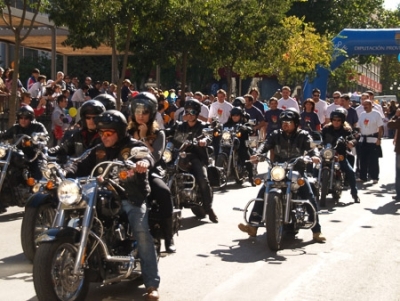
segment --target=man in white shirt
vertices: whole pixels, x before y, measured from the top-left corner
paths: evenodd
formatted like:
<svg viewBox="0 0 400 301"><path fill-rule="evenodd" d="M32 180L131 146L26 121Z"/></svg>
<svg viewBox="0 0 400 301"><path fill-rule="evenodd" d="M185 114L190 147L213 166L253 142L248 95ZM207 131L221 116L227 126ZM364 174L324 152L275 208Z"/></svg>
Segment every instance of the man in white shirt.
<svg viewBox="0 0 400 301"><path fill-rule="evenodd" d="M327 106L325 118L325 124L328 124L330 121L330 114L336 109L342 107L342 103L341 96L342 96L340 91L336 91L333 93L333 97L334 103L331 104Z"/></svg>
<svg viewBox="0 0 400 301"><path fill-rule="evenodd" d="M320 98L321 91L317 88L314 88L312 92L312 98L315 104L314 108L314 112L318 115L320 123L323 125L325 122L325 118L328 104Z"/></svg>
<svg viewBox="0 0 400 301"><path fill-rule="evenodd" d="M360 165L359 181L367 181L369 176L373 181L374 184L378 183L379 177L379 157L381 157L381 139L383 135L383 121L379 113L371 108L373 104L370 100L365 100L362 105L365 111L360 114L359 122L360 134L358 153Z"/></svg>
<svg viewBox="0 0 400 301"><path fill-rule="evenodd" d="M383 117L381 118L385 118L385 115L383 111L382 107L378 102L377 104L374 100L374 92L370 90L366 91L367 94L368 92L369 99L369 101L370 99L373 105L373 110L377 110L380 114Z"/></svg>
<svg viewBox="0 0 400 301"><path fill-rule="evenodd" d="M225 100L226 98L226 92L222 89L221 89L217 91L217 101L211 104L208 118L208 122L212 122L213 118L218 118L218 121L222 124L226 123L228 121L232 107L232 104L231 104Z"/></svg>
<svg viewBox="0 0 400 301"><path fill-rule="evenodd" d="M366 91L364 94L363 92L360 98L360 104L356 109L357 114L360 119L361 112L362 114L364 111L364 109L363 104L365 100L370 100L370 96ZM377 112L380 114L381 118L385 118L385 117L383 113L371 99L372 105L372 110Z"/></svg>
<svg viewBox="0 0 400 301"><path fill-rule="evenodd" d="M291 91L290 87L286 86L283 86L282 89L282 97L278 102L278 109L287 110L285 109L293 108L300 112L298 102L294 99L290 97L290 93Z"/></svg>
<svg viewBox="0 0 400 301"><path fill-rule="evenodd" d="M207 122L209 115L209 108L205 105L203 104L204 96L201 92L197 91L198 92L195 92L193 97L198 100L201 104L202 105L201 108L200 115L199 113L198 119L202 121Z"/></svg>
<svg viewBox="0 0 400 301"><path fill-rule="evenodd" d="M226 101L226 94L225 90L221 89L220 88L217 92L217 101L213 102L210 107L210 110L208 120L211 123L213 120L213 118L217 118L220 124L223 124L227 122L229 117L230 117L230 112L233 108L232 104ZM217 137L214 136L212 141L212 145L214 150L214 155L216 161L219 153L221 136L217 136Z"/></svg>

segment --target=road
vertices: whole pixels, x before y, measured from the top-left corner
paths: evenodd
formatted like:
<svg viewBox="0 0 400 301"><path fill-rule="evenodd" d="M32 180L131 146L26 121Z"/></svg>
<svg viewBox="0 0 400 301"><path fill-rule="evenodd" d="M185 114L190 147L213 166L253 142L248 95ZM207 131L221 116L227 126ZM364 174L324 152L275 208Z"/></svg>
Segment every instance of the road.
<svg viewBox="0 0 400 301"><path fill-rule="evenodd" d="M175 240L178 252L160 259L159 265L161 280L160 290L161 300L176 301L296 300L364 300L383 300L388 301L400 300L400 238L399 223L400 203L390 199L394 192L394 154L391 140L383 140L384 157L380 160L381 178L378 184L360 185L361 204L353 204L349 191L344 191L341 201L336 205L328 198L328 207L319 215L323 234L328 238L325 244L312 243L311 230L303 230L294 238L285 238L282 251L272 252L267 248L265 228L260 228L257 237L250 238L236 227L244 219L241 212L232 210L233 207L243 207L251 197L255 197L259 188L245 184L241 187L232 184L227 191L215 193L214 207L220 221L217 225L205 220L199 221L194 219L190 210L183 209L183 226ZM20 244L21 208L10 208L8 212L0 216L0 300L15 301L36 300L32 279L32 265L24 258ZM122 301L143 300L144 286L137 282L127 282L105 287L95 284L91 285L88 301ZM258 171L263 172L265 166L261 163Z"/></svg>

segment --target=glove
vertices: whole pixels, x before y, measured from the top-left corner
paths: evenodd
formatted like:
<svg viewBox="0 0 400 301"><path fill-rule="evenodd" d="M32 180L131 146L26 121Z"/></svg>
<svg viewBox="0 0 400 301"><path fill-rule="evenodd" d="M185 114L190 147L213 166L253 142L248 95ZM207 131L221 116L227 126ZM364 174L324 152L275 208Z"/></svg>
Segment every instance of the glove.
<svg viewBox="0 0 400 301"><path fill-rule="evenodd" d="M66 155L60 154L56 156L57 160L57 163L62 164L66 164L68 161L68 156Z"/></svg>

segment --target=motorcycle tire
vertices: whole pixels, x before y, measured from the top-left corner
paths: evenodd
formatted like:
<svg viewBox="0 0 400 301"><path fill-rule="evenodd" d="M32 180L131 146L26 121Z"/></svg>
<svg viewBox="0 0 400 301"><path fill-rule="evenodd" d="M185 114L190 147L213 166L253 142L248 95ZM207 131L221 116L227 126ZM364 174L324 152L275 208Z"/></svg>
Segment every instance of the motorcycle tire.
<svg viewBox="0 0 400 301"><path fill-rule="evenodd" d="M243 174L245 169L244 166L239 166L239 157L237 151L234 151L232 159L232 171L235 181L237 184L241 184L244 182L244 178ZM234 163L235 161L236 163L236 164Z"/></svg>
<svg viewBox="0 0 400 301"><path fill-rule="evenodd" d="M223 171L225 177L226 178L221 180L222 183L221 188L225 186L227 186L226 185L228 181L228 177L229 175L227 173L228 165L228 161L226 156L224 153L220 153L218 156L216 163L216 166L221 168Z"/></svg>
<svg viewBox="0 0 400 301"><path fill-rule="evenodd" d="M280 249L281 245L283 229L283 209L281 197L279 193L275 192L271 192L268 196L267 210L266 217L267 239L268 247L269 245L270 250L274 251L278 251Z"/></svg>
<svg viewBox="0 0 400 301"><path fill-rule="evenodd" d="M336 187L334 191L332 193L333 198L335 201L336 203L341 197L341 196L343 188L344 179L342 173L341 175L337 177L335 181L339 182L340 184L340 188L338 188Z"/></svg>
<svg viewBox="0 0 400 301"><path fill-rule="evenodd" d="M58 240L41 244L36 253L33 266L33 281L38 300L67 300L82 301L86 298L89 288L89 281L87 275L88 270L84 268L84 275L81 277L73 277L72 272L74 267L76 255L79 250L74 245L72 239L68 238Z"/></svg>
<svg viewBox="0 0 400 301"><path fill-rule="evenodd" d="M326 205L326 198L329 192L329 182L330 174L329 170L325 169L322 171L321 180L321 189L319 206L321 207L325 207Z"/></svg>
<svg viewBox="0 0 400 301"><path fill-rule="evenodd" d="M29 261L33 262L36 251L38 246L36 245L35 241L39 234L40 234L46 230L51 226L56 214L56 210L51 203L47 203L37 207L26 207L23 218L21 228L21 243L24 255Z"/></svg>

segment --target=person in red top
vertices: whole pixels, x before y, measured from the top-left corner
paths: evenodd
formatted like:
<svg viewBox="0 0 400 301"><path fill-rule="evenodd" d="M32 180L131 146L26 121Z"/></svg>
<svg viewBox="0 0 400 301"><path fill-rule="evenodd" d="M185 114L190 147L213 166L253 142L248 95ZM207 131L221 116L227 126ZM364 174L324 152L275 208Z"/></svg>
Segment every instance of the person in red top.
<svg viewBox="0 0 400 301"><path fill-rule="evenodd" d="M42 97L39 102L36 108L32 109L34 110L35 117L37 117L41 116L44 112L46 108L46 100ZM20 106L30 106L32 100L31 93L27 92L23 92L22 95L22 100Z"/></svg>

